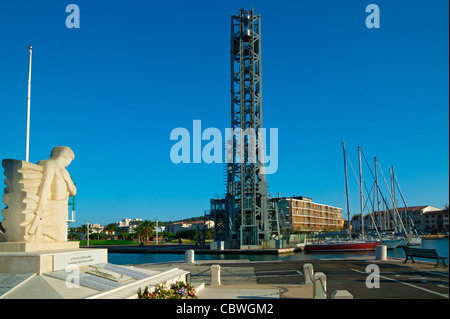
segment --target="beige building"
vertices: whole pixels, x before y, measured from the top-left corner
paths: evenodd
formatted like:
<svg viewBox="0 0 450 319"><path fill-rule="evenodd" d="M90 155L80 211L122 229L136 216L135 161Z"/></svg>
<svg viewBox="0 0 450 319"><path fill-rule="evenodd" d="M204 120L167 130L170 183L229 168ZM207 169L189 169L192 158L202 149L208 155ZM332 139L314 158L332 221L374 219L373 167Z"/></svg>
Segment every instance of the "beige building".
<svg viewBox="0 0 450 319"><path fill-rule="evenodd" d="M316 203L310 198L302 196L296 197L287 197L283 198L278 202L278 206L288 217L294 231L304 232L305 233L335 230L342 229L344 221L342 218L342 208L335 207L328 205Z"/></svg>
<svg viewBox="0 0 450 319"><path fill-rule="evenodd" d="M183 231L193 230L195 229L199 231L213 229L214 227L214 221L208 220L207 221L185 222L177 222L172 224L168 226L167 227L168 232L177 233Z"/></svg>
<svg viewBox="0 0 450 319"><path fill-rule="evenodd" d="M429 211L424 213L423 216L424 231L429 232L433 234L448 232L449 230L449 210L447 206L445 209L436 211Z"/></svg>
<svg viewBox="0 0 450 319"><path fill-rule="evenodd" d="M423 232L438 233L447 232L449 228L448 217L448 206L444 210L428 205L422 206L412 206L407 208L403 207L396 208L399 214L397 215L395 209L390 209L388 214L387 211L374 212L373 218L377 226L381 228L381 230L393 230L402 231L401 223L405 228L407 232L408 232L415 228L419 232ZM364 216L364 225L365 231L375 231L371 216L368 214ZM359 215L352 220L352 225L354 229L361 230L361 219Z"/></svg>

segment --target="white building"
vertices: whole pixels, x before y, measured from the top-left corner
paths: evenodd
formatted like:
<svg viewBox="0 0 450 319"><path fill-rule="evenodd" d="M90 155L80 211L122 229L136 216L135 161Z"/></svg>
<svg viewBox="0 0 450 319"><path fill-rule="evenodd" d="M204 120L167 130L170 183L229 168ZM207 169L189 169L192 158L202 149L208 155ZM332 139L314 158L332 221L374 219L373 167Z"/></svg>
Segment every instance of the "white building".
<svg viewBox="0 0 450 319"><path fill-rule="evenodd" d="M122 230L127 233L133 233L135 228L144 220L137 218L133 219L125 218L121 220L123 221L116 222L115 225L121 230Z"/></svg>
<svg viewBox="0 0 450 319"><path fill-rule="evenodd" d="M206 230L213 229L214 227L214 221L208 221L184 222L180 222L174 223L168 226L167 227L168 232L175 233L177 233L183 231L196 229L200 231L202 230Z"/></svg>
<svg viewBox="0 0 450 319"><path fill-rule="evenodd" d="M159 227L154 227L154 232L157 233L155 232L161 233L165 232L165 228L167 227L164 226L157 226Z"/></svg>
<svg viewBox="0 0 450 319"><path fill-rule="evenodd" d="M428 213L442 211L442 209L428 205L426 206L412 206L407 208L403 207L397 208L400 218L394 210L393 208L388 211L374 212L373 218L378 228L381 220L382 225L381 229L394 229L395 225L401 228L401 222L408 232L414 226L418 232L426 232L428 224L425 223L426 216L432 216ZM375 230L371 215L368 214L364 216L364 228L366 231ZM352 228L360 232L361 228L361 218L355 218L352 222Z"/></svg>

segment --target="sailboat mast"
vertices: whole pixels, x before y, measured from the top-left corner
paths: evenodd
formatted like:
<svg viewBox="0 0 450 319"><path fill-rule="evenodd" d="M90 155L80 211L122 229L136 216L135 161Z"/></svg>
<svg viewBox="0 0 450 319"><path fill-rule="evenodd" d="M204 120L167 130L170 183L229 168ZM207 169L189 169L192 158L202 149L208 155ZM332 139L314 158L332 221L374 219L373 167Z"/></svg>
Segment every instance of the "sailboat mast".
<svg viewBox="0 0 450 319"><path fill-rule="evenodd" d="M358 146L358 150L359 168L359 174L360 194L360 200L361 220L361 235L363 240L364 238L364 223L363 204L363 192L362 185L363 187L362 180L362 175L361 156L361 148L362 147Z"/></svg>
<svg viewBox="0 0 450 319"><path fill-rule="evenodd" d="M348 224L348 234L349 238L351 238L351 234L350 215L349 201L348 184L347 172L346 159L346 154L344 141L342 142L343 148L344 163L345 181L346 198L347 206Z"/></svg>
<svg viewBox="0 0 450 319"><path fill-rule="evenodd" d="M404 197L397 179L395 175L394 176L394 182L398 188L400 194L405 207L405 219L408 218L409 218L410 222L411 222L411 226L414 231L416 235L418 235L414 222L411 217L407 212L409 211L407 204Z"/></svg>
<svg viewBox="0 0 450 319"><path fill-rule="evenodd" d="M396 206L398 206L395 194L395 188L396 190L395 183L395 179L394 166L392 166L392 186L393 198L396 203ZM406 217L406 211L404 211L403 214L400 214L400 212L399 212L399 216L400 220L404 221L405 230L409 229L408 228L408 221ZM400 216L403 215L403 219L402 216ZM398 210L398 207L397 208ZM406 207L405 208L406 210Z"/></svg>
<svg viewBox="0 0 450 319"><path fill-rule="evenodd" d="M379 194L378 183L377 166L376 161L377 163L376 157L374 157L375 167L375 178L376 190L376 194L377 208L379 219L380 230L382 230L382 223L384 215L385 214L381 214L380 209ZM386 230L386 227L385 228Z"/></svg>
<svg viewBox="0 0 450 319"><path fill-rule="evenodd" d="M389 169L390 185L391 190L390 192L390 196L393 203L394 209L395 207L395 195L393 194L392 185L392 171L390 167ZM395 209L394 212L394 222L397 227L398 223L397 219L398 217L396 213L395 215ZM397 231L399 232L402 230L398 228Z"/></svg>

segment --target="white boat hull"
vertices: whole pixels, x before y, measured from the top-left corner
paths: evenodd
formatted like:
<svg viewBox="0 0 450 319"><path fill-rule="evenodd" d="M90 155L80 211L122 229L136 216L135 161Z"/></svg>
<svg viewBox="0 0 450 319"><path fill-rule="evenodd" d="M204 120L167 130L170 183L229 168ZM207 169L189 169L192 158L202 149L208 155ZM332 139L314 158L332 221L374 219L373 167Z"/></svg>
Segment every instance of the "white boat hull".
<svg viewBox="0 0 450 319"><path fill-rule="evenodd" d="M387 249L393 249L397 248L400 244L404 242L404 239L402 238L398 239L384 239L381 241L381 245L383 245L387 246Z"/></svg>
<svg viewBox="0 0 450 319"><path fill-rule="evenodd" d="M421 246L422 242L422 238L417 236L418 237L411 237L409 241L409 245L412 246Z"/></svg>
<svg viewBox="0 0 450 319"><path fill-rule="evenodd" d="M403 238L401 243L396 247L398 248L402 247L406 247L407 244L408 246L408 238L404 237L406 238Z"/></svg>

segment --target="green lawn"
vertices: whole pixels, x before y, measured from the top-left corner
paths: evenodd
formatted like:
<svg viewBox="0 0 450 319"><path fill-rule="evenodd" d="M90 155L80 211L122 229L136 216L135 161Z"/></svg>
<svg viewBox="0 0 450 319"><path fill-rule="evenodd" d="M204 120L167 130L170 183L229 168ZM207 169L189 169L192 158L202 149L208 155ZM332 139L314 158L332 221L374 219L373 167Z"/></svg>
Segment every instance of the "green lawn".
<svg viewBox="0 0 450 319"><path fill-rule="evenodd" d="M89 245L91 246L100 245L139 245L140 243L138 242L122 240L94 240L90 239L89 241ZM87 245L87 241L85 240L80 240L80 246L85 246Z"/></svg>
<svg viewBox="0 0 450 319"><path fill-rule="evenodd" d="M89 245L92 246L100 245L103 246L107 246L112 245L110 246L121 245L134 245L139 246L140 242L124 240L96 240L90 239L89 241ZM166 243L178 244L179 243L178 239L173 239L166 241L163 243L159 242L159 245ZM195 244L196 242L195 240L183 239L182 240L182 244ZM80 246L87 246L87 241L85 240L80 240ZM154 240L148 244L151 245L155 245L155 244ZM211 240L206 240L206 244L210 244L209 243Z"/></svg>
<svg viewBox="0 0 450 319"><path fill-rule="evenodd" d="M90 239L89 244L90 246L94 246L98 245L105 246L112 245L110 246L119 245L134 245L139 246L140 242L131 241L123 240L94 240ZM195 241L193 240L186 239L182 239L182 243L185 244L195 244ZM167 243L179 244L178 243L178 239L174 239L166 242ZM86 246L88 241L84 240L80 240L80 246ZM155 242L150 242L150 245L155 245ZM211 240L206 240L206 241L208 245ZM160 245L164 243L159 242Z"/></svg>

